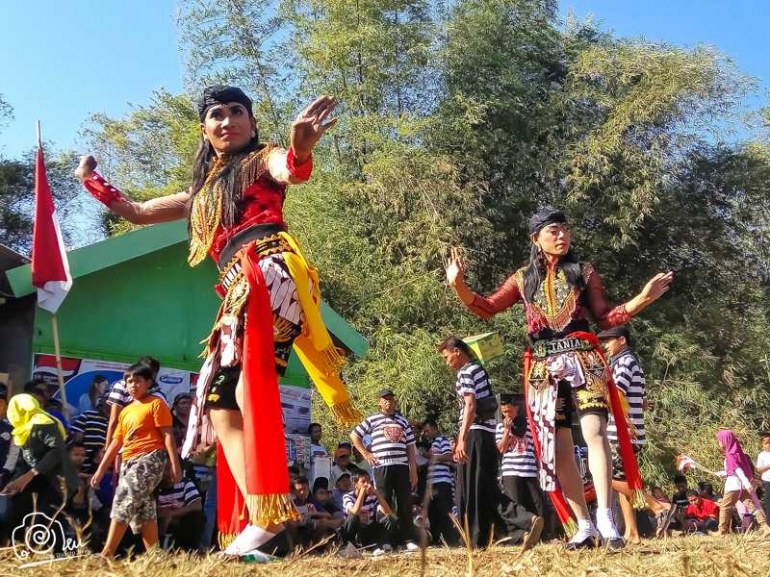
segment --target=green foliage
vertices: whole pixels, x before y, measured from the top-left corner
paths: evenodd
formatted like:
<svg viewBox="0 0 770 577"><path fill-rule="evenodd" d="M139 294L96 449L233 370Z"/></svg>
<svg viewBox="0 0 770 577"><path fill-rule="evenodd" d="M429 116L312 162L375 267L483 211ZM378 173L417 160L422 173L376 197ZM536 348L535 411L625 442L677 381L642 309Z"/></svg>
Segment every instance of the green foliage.
<svg viewBox="0 0 770 577"><path fill-rule="evenodd" d="M23 154L22 160L0 158L0 243L24 255L31 255L35 203L34 190L35 160L36 149ZM77 165L75 153L58 151L51 146L46 146L46 162L47 176L56 207L65 244L70 243L76 224L72 218L82 210L78 184L71 178L72 166Z"/></svg>
<svg viewBox="0 0 770 577"><path fill-rule="evenodd" d="M449 334L470 335L497 329L504 336L507 356L490 367L497 391L521 391L520 360L527 338L520 308L483 323L466 312L443 282L443 262L449 246L461 246L470 266L469 281L480 293L489 291L522 263L529 251L526 224L530 213L545 202L565 207L571 219L575 247L583 259L596 263L612 298L620 302L636 294L650 276L665 268L677 271L672 291L633 323L655 407L650 414L650 451L643 472L661 484L673 468L673 455L684 450L713 467L718 460L713 432L724 424L744 434L767 423L770 382L765 353L770 347L767 183L770 178L770 145L763 141L724 145L719 138L743 112L738 102L754 85L717 51L703 47L689 50L639 39L618 39L589 22L558 23L556 2L548 0L457 0L448 4L426 0L287 0L255 4L239 0L182 0L178 23L188 82L196 98L206 81L238 82L252 95L263 140L285 141L293 114L321 92L338 96L340 123L323 139L315 153L315 175L309 184L289 190L286 219L321 272L325 299L371 341L369 356L348 366L346 375L362 409L373 410L378 388L392 386L410 418L437 417L448 430L456 418L452 375L442 364L434 345ZM185 188L198 135L198 119L190 98L159 92L122 120L98 116L89 135L111 176L130 194L145 198ZM331 440L346 433L334 429L325 410L315 412Z"/></svg>

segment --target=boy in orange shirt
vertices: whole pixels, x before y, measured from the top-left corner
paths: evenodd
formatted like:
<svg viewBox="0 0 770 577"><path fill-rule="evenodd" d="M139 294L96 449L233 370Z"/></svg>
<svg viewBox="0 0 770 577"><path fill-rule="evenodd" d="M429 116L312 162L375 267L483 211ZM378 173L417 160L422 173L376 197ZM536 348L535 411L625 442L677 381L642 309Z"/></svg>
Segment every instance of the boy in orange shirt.
<svg viewBox="0 0 770 577"><path fill-rule="evenodd" d="M106 471L110 469L117 453L123 446L121 473L114 499L108 536L102 552L103 557L113 557L129 525L135 534L140 533L147 551L159 542L155 499L153 493L161 481L166 463L170 460L173 483L180 481L182 475L172 428L172 415L166 403L161 399L148 393L153 381L152 370L145 365L135 364L126 371L128 390L134 401L123 409L111 441L97 471L91 479L91 486L97 488Z"/></svg>

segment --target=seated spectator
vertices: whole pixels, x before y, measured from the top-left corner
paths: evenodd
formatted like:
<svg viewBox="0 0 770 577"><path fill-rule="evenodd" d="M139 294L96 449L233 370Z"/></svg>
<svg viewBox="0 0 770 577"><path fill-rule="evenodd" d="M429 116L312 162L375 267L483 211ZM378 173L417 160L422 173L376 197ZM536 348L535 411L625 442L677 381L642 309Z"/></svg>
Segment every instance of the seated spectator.
<svg viewBox="0 0 770 577"><path fill-rule="evenodd" d="M344 510L346 517L340 531L340 537L343 545L348 544L366 547L377 544L377 548L373 551L373 555L381 555L392 550L391 542L396 525L393 519L391 510L386 500L377 492L372 483L369 473L362 471L354 475L353 482L353 490L344 496Z"/></svg>
<svg viewBox="0 0 770 577"><path fill-rule="evenodd" d="M109 408L106 403L106 395L96 400L96 409L88 411L82 414L75 419L72 424L70 430L74 442L84 445L87 453L87 459L84 464L83 471L91 474L96 470L96 465L94 461L94 457L97 451L105 447L109 418Z"/></svg>
<svg viewBox="0 0 770 577"><path fill-rule="evenodd" d="M95 492L89 485L91 474L85 471L84 468L88 461L87 450L83 443L73 441L68 448L69 456L80 482L78 489L73 497L68 511L81 530L85 528L84 536L87 540L89 547L93 550L97 550L101 547L106 529L109 524L109 519L100 514L103 507Z"/></svg>
<svg viewBox="0 0 770 577"><path fill-rule="evenodd" d="M671 502L669 498L665 494L661 487L653 486L650 491L653 497L657 500L662 503L666 503L670 504Z"/></svg>
<svg viewBox="0 0 770 577"><path fill-rule="evenodd" d="M107 391L109 385L107 379L102 375L97 375L93 380L87 392L80 396L78 403L78 414L81 415L89 411L96 410L97 408L97 401L103 397Z"/></svg>
<svg viewBox="0 0 770 577"><path fill-rule="evenodd" d="M20 452L18 447L13 443L12 434L13 427L6 417L7 409L7 387L4 383L0 383L0 490L11 479L14 473Z"/></svg>
<svg viewBox="0 0 770 577"><path fill-rule="evenodd" d="M344 496L353 490L352 477L349 473L345 472L338 477L335 482L335 488L331 493L331 499L333 503L339 510L344 511L343 500L344 502Z"/></svg>
<svg viewBox="0 0 770 577"><path fill-rule="evenodd" d="M689 502L687 496L688 487L686 477L677 474L674 478L675 491L671 498L671 502L673 510L672 519L669 525L669 529L679 529L683 531L686 529L685 523L684 514Z"/></svg>
<svg viewBox="0 0 770 577"><path fill-rule="evenodd" d="M159 536L164 549L181 549L189 552L198 551L204 524L203 508L200 493L192 481L184 478L179 483L173 483L171 464L167 462L157 495Z"/></svg>
<svg viewBox="0 0 770 577"><path fill-rule="evenodd" d="M361 470L359 467L351 462L351 456L352 452L350 448L341 444L335 451L334 464L331 471L331 481L336 484L336 479L343 473L348 473L352 475Z"/></svg>
<svg viewBox="0 0 770 577"><path fill-rule="evenodd" d="M332 515L332 518L345 518L341 508L336 505L332 500L332 492L328 490L329 483L328 479L321 477L316 479L315 480L313 486L313 496L316 502L321 505L324 509Z"/></svg>
<svg viewBox="0 0 770 577"><path fill-rule="evenodd" d="M685 522L685 529L687 533L699 533L708 535L710 531L714 531L718 530L719 509L715 502L710 499L701 496L697 490L687 490L688 505L685 510L684 516Z"/></svg>
<svg viewBox="0 0 770 577"><path fill-rule="evenodd" d="M9 401L8 418L13 428L12 434L15 444L20 447L22 457L30 469L6 484L0 496L0 530L6 530L20 525L28 512L32 511L36 496L36 510L69 526L65 519L59 518L57 514L63 504L68 505L78 488L79 480L67 453L65 443L65 431L61 422L44 411L36 397L29 394L18 394Z"/></svg>
<svg viewBox="0 0 770 577"><path fill-rule="evenodd" d="M713 484L707 481L700 481L698 484L698 492L701 497L712 500L716 503L721 499L721 495L716 494L714 490Z"/></svg>
<svg viewBox="0 0 770 577"><path fill-rule="evenodd" d="M335 518L318 503L316 503L310 493L310 487L307 477L299 476L294 479L292 489L292 500L301 517L299 521L287 523L288 528L293 532L296 541L307 547L318 543L326 537L332 535L342 523L342 518Z"/></svg>

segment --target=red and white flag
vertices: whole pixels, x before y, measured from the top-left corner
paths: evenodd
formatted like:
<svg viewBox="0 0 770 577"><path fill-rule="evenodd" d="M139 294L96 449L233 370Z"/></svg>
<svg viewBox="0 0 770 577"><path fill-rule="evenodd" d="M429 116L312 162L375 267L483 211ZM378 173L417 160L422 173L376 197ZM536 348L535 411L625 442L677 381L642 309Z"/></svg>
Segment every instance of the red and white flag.
<svg viewBox="0 0 770 577"><path fill-rule="evenodd" d="M39 144L36 160L35 179L35 213L32 255L32 284L38 288L37 304L54 315L72 286L72 278L53 200L47 177L43 156L42 145Z"/></svg>

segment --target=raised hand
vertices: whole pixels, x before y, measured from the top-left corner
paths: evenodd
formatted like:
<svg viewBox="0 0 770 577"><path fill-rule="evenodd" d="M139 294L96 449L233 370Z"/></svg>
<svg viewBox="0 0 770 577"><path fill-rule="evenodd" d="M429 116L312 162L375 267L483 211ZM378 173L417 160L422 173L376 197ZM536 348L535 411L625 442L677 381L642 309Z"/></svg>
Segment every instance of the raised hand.
<svg viewBox="0 0 770 577"><path fill-rule="evenodd" d="M642 290L640 296L644 299L650 302L653 302L660 298L664 293L668 291L673 281L673 272L670 271L665 273L659 273L652 278L648 282Z"/></svg>
<svg viewBox="0 0 770 577"><path fill-rule="evenodd" d="M75 175L81 182L91 177L93 173L97 166L97 163L93 156L85 155L80 157L80 162L75 172Z"/></svg>
<svg viewBox="0 0 770 577"><path fill-rule="evenodd" d="M337 118L327 119L338 103L332 96L321 96L300 113L292 123L290 135L291 146L298 160L302 161L309 157L313 148L323 135L327 129L336 124Z"/></svg>
<svg viewBox="0 0 770 577"><path fill-rule="evenodd" d="M464 282L464 276L466 268L465 264L460 255L460 252L458 248L452 248L450 252L450 258L446 268L447 283L453 287Z"/></svg>

